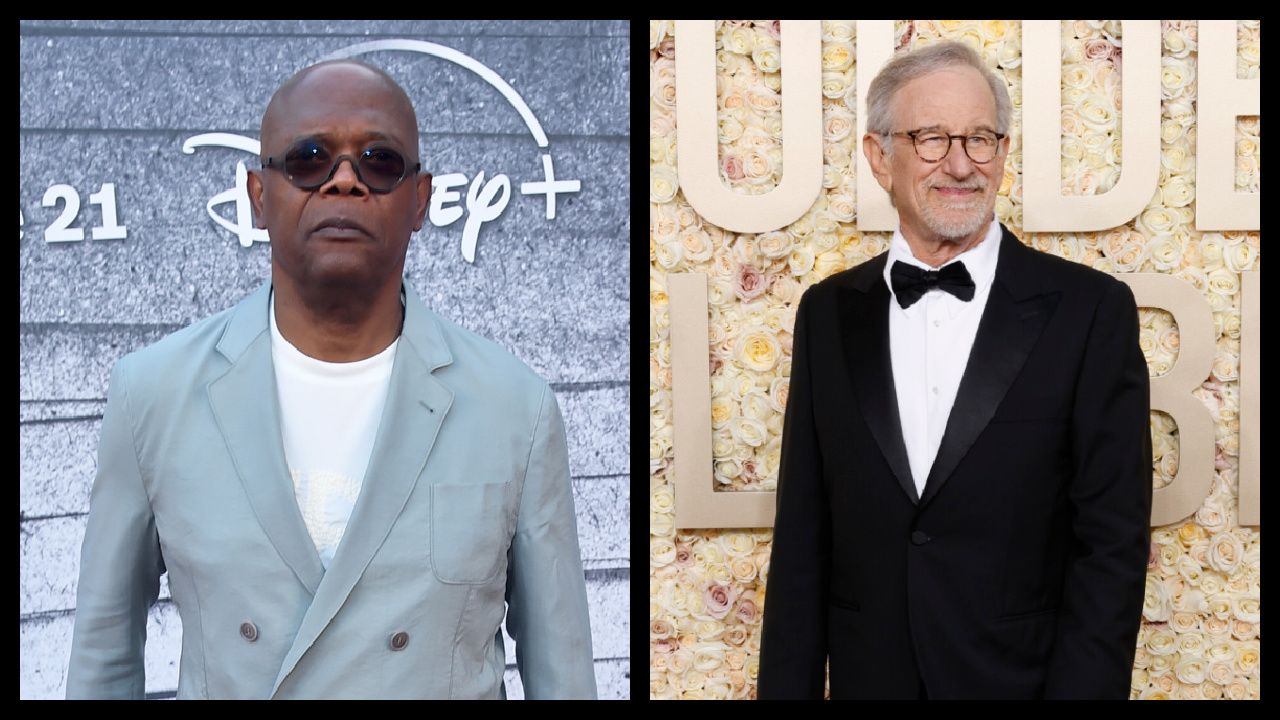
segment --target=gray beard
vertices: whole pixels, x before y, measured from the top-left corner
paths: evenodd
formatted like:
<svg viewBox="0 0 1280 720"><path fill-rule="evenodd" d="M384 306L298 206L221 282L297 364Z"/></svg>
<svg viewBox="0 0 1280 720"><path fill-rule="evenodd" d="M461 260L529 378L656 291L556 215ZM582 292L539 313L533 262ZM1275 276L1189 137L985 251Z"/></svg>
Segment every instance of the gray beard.
<svg viewBox="0 0 1280 720"><path fill-rule="evenodd" d="M970 236L975 233L990 222L989 212L980 206L974 206L958 219L948 219L938 212L935 205L927 205L922 208L921 219L928 228L942 238L959 240Z"/></svg>

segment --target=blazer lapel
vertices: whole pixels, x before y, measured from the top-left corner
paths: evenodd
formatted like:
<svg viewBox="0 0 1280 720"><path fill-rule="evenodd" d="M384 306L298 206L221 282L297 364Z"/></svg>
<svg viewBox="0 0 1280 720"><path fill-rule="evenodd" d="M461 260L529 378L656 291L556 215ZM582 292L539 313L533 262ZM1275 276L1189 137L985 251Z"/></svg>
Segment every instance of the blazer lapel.
<svg viewBox="0 0 1280 720"><path fill-rule="evenodd" d="M883 280L883 271L887 256L887 252L867 262L863 271L856 274L851 285L843 290L841 298L841 331L847 367L863 418L902 489L915 504L919 499L911 473L903 438L890 357L888 318L888 305L890 294Z"/></svg>
<svg viewBox="0 0 1280 720"><path fill-rule="evenodd" d="M1057 304L1059 294L1037 286L1036 273L1025 266L1029 254L1035 252L1025 246L1004 227L994 281L938 452L928 477L921 505L927 504L935 497L988 424L1022 368Z"/></svg>
<svg viewBox="0 0 1280 720"><path fill-rule="evenodd" d="M435 369L453 362L437 320L406 283L406 315L392 370L388 395L361 490L333 560L302 622L273 686L274 694L339 610L397 520L424 467L439 430L453 402L453 392L432 374Z"/></svg>
<svg viewBox="0 0 1280 720"><path fill-rule="evenodd" d="M319 586L324 570L299 510L283 450L280 418L268 327L270 281L236 307L216 348L233 363L228 372L208 385L208 395L216 422L226 444L257 521L281 557L304 586L314 594Z"/></svg>

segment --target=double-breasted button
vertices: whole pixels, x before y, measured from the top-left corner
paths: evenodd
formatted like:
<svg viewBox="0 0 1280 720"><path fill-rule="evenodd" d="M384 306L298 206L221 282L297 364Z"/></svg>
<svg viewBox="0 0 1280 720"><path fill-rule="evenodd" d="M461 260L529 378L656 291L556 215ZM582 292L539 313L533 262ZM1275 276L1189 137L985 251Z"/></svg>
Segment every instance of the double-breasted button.
<svg viewBox="0 0 1280 720"><path fill-rule="evenodd" d="M240 627L240 633L247 641L254 642L258 637L258 631L255 625L250 622L244 622Z"/></svg>
<svg viewBox="0 0 1280 720"><path fill-rule="evenodd" d="M408 643L409 637L408 633L402 631L394 634L390 640L390 646L393 651L398 651L404 649Z"/></svg>
<svg viewBox="0 0 1280 720"><path fill-rule="evenodd" d="M911 542L917 546L926 544L932 540L932 538L924 532L918 530L911 533Z"/></svg>

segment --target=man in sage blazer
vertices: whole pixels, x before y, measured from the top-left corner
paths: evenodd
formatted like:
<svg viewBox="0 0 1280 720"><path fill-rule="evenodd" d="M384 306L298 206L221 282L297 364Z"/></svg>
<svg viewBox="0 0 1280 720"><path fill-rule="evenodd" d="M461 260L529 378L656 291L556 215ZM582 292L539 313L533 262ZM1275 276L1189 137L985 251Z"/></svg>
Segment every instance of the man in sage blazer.
<svg viewBox="0 0 1280 720"><path fill-rule="evenodd" d="M258 223L272 234L272 278L240 303L119 360L111 375L81 566L67 698L142 698L147 615L165 571L183 629L178 698L504 698L503 612L527 698L595 698L592 647L562 418L550 386L502 348L431 312L401 276L409 235L421 227L430 194L430 175L418 172L416 117L404 91L382 72L363 63L338 61L305 68L275 94L262 123L263 170L253 172L248 186Z"/></svg>

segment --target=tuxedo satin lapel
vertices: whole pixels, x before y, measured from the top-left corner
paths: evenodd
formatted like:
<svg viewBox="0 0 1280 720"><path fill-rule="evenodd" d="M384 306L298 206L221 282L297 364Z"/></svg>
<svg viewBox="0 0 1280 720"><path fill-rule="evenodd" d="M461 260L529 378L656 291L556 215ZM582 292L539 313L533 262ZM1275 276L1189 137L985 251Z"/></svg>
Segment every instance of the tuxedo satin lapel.
<svg viewBox="0 0 1280 720"><path fill-rule="evenodd" d="M325 572L300 512L284 454L280 418L267 321L268 306L265 293L260 292L238 308L218 347L231 357L233 364L226 374L209 384L208 394L215 418L257 521L281 557L307 589L314 594Z"/></svg>
<svg viewBox="0 0 1280 720"><path fill-rule="evenodd" d="M1024 253L1035 252L1026 248L1007 231L997 268L997 275L992 287L939 449L927 480L922 504L930 502L949 478L994 415L1000 403L1024 366L1030 352L1052 314L1059 298L1058 293L1038 294L1034 290L1027 292L1029 281L1023 267ZM1016 295L1032 295L1020 300Z"/></svg>
<svg viewBox="0 0 1280 720"><path fill-rule="evenodd" d="M911 473L902 433L889 350L888 306L890 295L882 276L885 255L871 262L863 281L842 291L841 304L841 331L847 367L863 418L899 484L914 504L919 500Z"/></svg>

